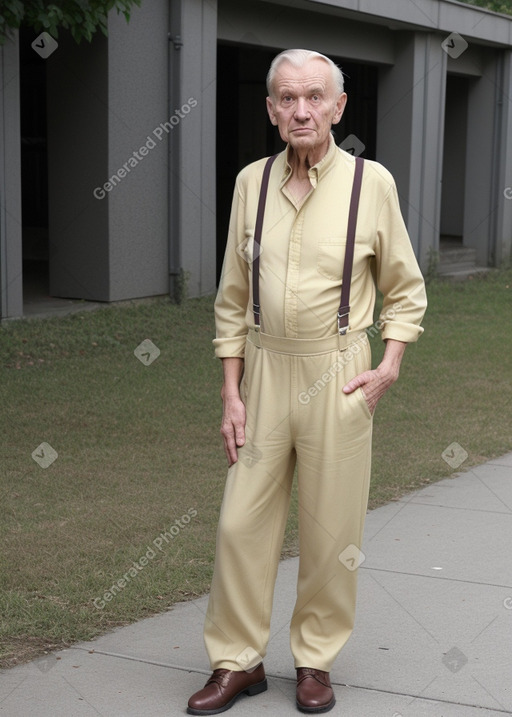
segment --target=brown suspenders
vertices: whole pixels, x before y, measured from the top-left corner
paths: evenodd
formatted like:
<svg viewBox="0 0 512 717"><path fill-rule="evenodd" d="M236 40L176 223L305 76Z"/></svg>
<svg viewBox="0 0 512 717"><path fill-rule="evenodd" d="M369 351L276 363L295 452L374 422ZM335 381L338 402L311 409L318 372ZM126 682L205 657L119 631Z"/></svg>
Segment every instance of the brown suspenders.
<svg viewBox="0 0 512 717"><path fill-rule="evenodd" d="M345 335L349 327L350 297L350 289L358 209L364 164L364 160L360 157L356 157L354 177L350 203L344 264L340 304L337 315L339 335ZM260 330L259 268L259 260L264 213L270 173L272 165L278 155L276 154L269 158L264 168L258 204L254 238L253 282L253 311L256 332Z"/></svg>
<svg viewBox="0 0 512 717"><path fill-rule="evenodd" d="M275 154L268 159L265 165L263 173L258 205L256 222L255 226L253 256L254 255L252 270L253 272L253 309L255 328L258 332L260 329L260 315L259 282L259 260L261 241L261 237L265 207L270 171L273 163L279 154Z"/></svg>
<svg viewBox="0 0 512 717"><path fill-rule="evenodd" d="M342 287L340 303L337 316L338 320L338 331L340 335L345 335L349 326L349 318L350 306L349 302L356 230L357 218L364 163L364 160L360 157L355 157L356 163L350 204L345 255L342 282Z"/></svg>

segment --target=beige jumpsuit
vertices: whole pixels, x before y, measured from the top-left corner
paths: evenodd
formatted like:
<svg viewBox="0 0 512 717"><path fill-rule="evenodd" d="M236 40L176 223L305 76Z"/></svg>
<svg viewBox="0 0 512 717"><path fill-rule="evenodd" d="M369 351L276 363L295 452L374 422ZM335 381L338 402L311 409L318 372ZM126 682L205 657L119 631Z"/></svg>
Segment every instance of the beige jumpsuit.
<svg viewBox="0 0 512 717"><path fill-rule="evenodd" d="M370 479L372 418L361 389L347 395L341 389L354 376L372 367L366 328L372 325L376 283L385 298L378 325L383 337L408 342L417 340L426 303L424 284L400 212L395 185L389 172L375 162L365 161L351 288L350 330L346 337L338 337L336 313L339 301L354 158L338 148L331 139L328 153L309 173L312 188L304 201L297 205L285 186L290 174L286 149L276 160L270 178L260 256L260 295L263 332L255 332L250 289L255 218L264 159L247 166L237 178L224 266L216 304L216 354L219 358L237 356L246 359L240 391L247 410L246 443L238 452L239 460L228 471L217 536L217 551L204 634L212 668L251 669L266 655L273 594L288 509L295 465L298 479L300 560L297 597L290 628L291 648L296 667L311 667L327 671L352 632L355 612L357 574Z"/></svg>

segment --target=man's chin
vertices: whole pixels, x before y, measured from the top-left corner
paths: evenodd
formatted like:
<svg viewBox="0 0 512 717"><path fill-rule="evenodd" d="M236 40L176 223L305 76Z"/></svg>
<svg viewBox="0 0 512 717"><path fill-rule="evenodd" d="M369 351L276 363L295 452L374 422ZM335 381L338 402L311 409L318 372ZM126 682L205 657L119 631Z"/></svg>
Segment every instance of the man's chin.
<svg viewBox="0 0 512 717"><path fill-rule="evenodd" d="M301 134L293 133L289 134L289 142L292 147L299 147L304 148L308 147L313 148L318 144L318 140L315 134L310 132Z"/></svg>
<svg viewBox="0 0 512 717"><path fill-rule="evenodd" d="M304 152L309 152L319 148L323 144L318 141L318 137L312 133L307 134L296 135L292 134L290 135L288 141L289 144L294 150Z"/></svg>
<svg viewBox="0 0 512 717"><path fill-rule="evenodd" d="M317 133L310 129L304 130L297 130L289 132L290 140L315 142L317 139Z"/></svg>

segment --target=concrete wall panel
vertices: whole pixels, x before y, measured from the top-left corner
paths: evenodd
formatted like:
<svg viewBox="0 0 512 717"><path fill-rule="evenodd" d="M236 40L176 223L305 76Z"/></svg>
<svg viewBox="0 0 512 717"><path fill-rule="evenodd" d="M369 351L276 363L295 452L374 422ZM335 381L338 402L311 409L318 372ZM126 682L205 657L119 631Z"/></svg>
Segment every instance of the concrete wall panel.
<svg viewBox="0 0 512 717"><path fill-rule="evenodd" d="M448 56L447 61L447 71L452 74L470 77L480 77L484 70L484 58L482 53L483 48L470 41L466 50L459 57L452 57Z"/></svg>
<svg viewBox="0 0 512 717"><path fill-rule="evenodd" d="M447 35L453 32L491 44L512 44L512 21L507 15L499 15L479 7L460 3L456 0L383 0L360 0L356 3L352 0L310 0L311 3L331 7L335 10L345 10L349 16L359 17L362 21L382 23L388 25L395 25L395 29L409 29L436 30ZM274 2L280 2L287 5L289 0L263 0ZM357 15L362 12L366 15Z"/></svg>
<svg viewBox="0 0 512 717"><path fill-rule="evenodd" d="M19 54L17 32L15 38L0 48L0 147L1 151L0 156L0 318L21 316L23 312L22 267L21 187L20 131Z"/></svg>
<svg viewBox="0 0 512 717"><path fill-rule="evenodd" d="M491 258L493 239L493 212L497 202L495 183L497 158L495 154L496 128L498 92L498 53L489 51L482 78L470 81L468 103L468 131L467 138L465 212L464 225L464 245L476 249L478 263L485 266Z"/></svg>
<svg viewBox="0 0 512 717"><path fill-rule="evenodd" d="M182 4L182 23L181 34L183 45L181 49L181 93L176 103L190 106L190 110L179 125L180 159L176 186L179 192L181 265L187 276L189 296L197 296L215 292L215 254L216 250L215 235L215 199L216 91L216 56L217 48L216 3L209 0L191 0Z"/></svg>
<svg viewBox="0 0 512 717"><path fill-rule="evenodd" d="M108 174L105 179L121 170L121 180L108 196L109 212L110 300L116 300L168 293L167 255L168 251L168 149L170 132L175 130L172 124L166 131L159 126L169 120L167 72L168 74L168 0L153 0L151 4L142 2L141 8L133 7L130 23L126 23L124 17L115 13L109 14L108 65ZM122 171L126 163L130 171Z"/></svg>
<svg viewBox="0 0 512 717"><path fill-rule="evenodd" d="M496 240L494 248L494 256L496 265L506 264L512 262L512 50L503 54L502 60L503 64L502 87L499 106L502 112L499 140L499 153L498 157L499 165L496 187L497 194L496 199L497 208L496 227Z"/></svg>
<svg viewBox="0 0 512 717"><path fill-rule="evenodd" d="M252 0L242 3L232 0L220 0L219 5L219 17L218 36L221 41L239 42L279 49L294 47L312 48L321 52L358 61L392 64L394 60L393 49L393 34L391 30L321 13L309 12L287 7L274 6Z"/></svg>
<svg viewBox="0 0 512 717"><path fill-rule="evenodd" d="M23 312L23 297L21 235L21 169L20 146L20 106L18 34L0 48L0 147L2 151L0 155L0 318L21 316Z"/></svg>
<svg viewBox="0 0 512 717"><path fill-rule="evenodd" d="M402 209L416 254L423 268L427 267L431 251L436 251L438 247L440 214L445 90L446 56L435 36L425 33L401 33L397 35L396 60L394 67L381 70L379 89L377 140L377 157L394 175L400 196Z"/></svg>
<svg viewBox="0 0 512 717"><path fill-rule="evenodd" d="M394 174L399 192L403 198L406 194L410 179L410 171L409 150L411 142L412 120L412 105L411 98L413 85L414 45L410 34L401 34L396 37L395 64L391 67L380 68L379 73L377 134L377 159ZM407 204L402 200L402 211L407 219L409 209Z"/></svg>
<svg viewBox="0 0 512 717"><path fill-rule="evenodd" d="M440 2L439 27L446 32L457 32L470 42L476 38L483 39L492 43L502 43L506 44L510 42L510 34L512 26L512 21L501 23L496 14L474 6L466 6L461 10L460 3L448 2ZM507 16L501 15L505 20Z"/></svg>
<svg viewBox="0 0 512 717"><path fill-rule="evenodd" d="M421 27L435 29L439 21L439 2L436 0L421 0L421 2L415 2L400 0L359 0L357 11L374 15L383 15L387 17L400 19L400 21Z"/></svg>

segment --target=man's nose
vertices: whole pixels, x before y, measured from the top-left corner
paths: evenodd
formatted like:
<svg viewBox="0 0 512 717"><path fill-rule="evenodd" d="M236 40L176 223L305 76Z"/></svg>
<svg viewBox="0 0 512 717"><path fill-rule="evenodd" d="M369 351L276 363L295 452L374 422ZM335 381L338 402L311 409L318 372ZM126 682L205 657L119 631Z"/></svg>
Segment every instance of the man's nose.
<svg viewBox="0 0 512 717"><path fill-rule="evenodd" d="M309 118L309 108L306 99L302 97L299 97L296 102L295 115L298 120L304 120Z"/></svg>

